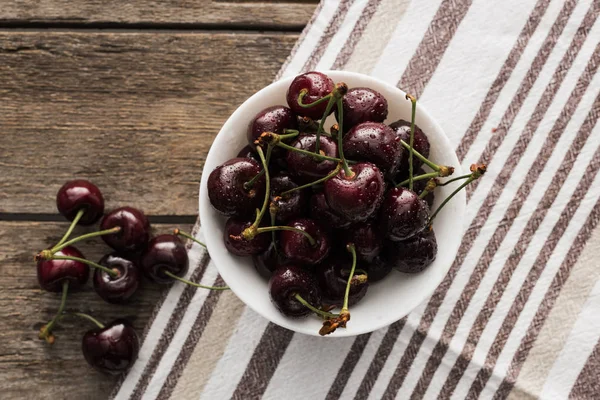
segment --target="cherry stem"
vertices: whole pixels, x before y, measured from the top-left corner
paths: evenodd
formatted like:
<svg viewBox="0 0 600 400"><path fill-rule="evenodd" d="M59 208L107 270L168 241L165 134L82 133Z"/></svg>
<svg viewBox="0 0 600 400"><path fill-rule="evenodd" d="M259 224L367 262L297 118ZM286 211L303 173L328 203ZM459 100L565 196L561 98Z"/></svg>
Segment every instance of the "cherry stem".
<svg viewBox="0 0 600 400"><path fill-rule="evenodd" d="M472 182L483 176L486 171L486 164L473 164L470 168L472 172L466 181L465 181L456 189L445 199L431 216L428 221L428 225L431 225L436 216L437 216L443 207L461 190Z"/></svg>
<svg viewBox="0 0 600 400"><path fill-rule="evenodd" d="M265 195L263 203L261 210L257 214L255 221L252 226L255 228L259 226L268 206L269 201L270 197L270 177L268 169L268 163L260 146L257 146L257 151L261 160L263 167L263 171L265 171L265 181L266 179L265 188ZM268 145L267 153L270 155L270 151L272 150L272 145Z"/></svg>
<svg viewBox="0 0 600 400"><path fill-rule="evenodd" d="M315 246L316 242L316 241L310 234L303 230L289 226L271 226L269 227L261 227L256 229L256 234L260 234L260 233L276 231L283 230L292 231L303 234L309 241L309 242L311 246Z"/></svg>
<svg viewBox="0 0 600 400"><path fill-rule="evenodd" d="M338 163L337 167L330 173L326 176L310 183L290 189L278 195L282 197L295 191L298 191L326 181L332 178L338 174L341 168L341 163Z"/></svg>
<svg viewBox="0 0 600 400"><path fill-rule="evenodd" d="M309 151L291 146L285 143L280 142L276 144L276 145L290 151L294 151L303 154L311 156L322 161L327 160L329 161L340 162L341 160L342 159L328 156L322 154Z"/></svg>
<svg viewBox="0 0 600 400"><path fill-rule="evenodd" d="M182 236L197 243L205 248L207 247L206 244L205 244L197 239L191 235L187 233L180 230L180 229L177 228L173 230L173 234L175 235Z"/></svg>
<svg viewBox="0 0 600 400"><path fill-rule="evenodd" d="M105 325L103 324L93 317L87 314L79 312L73 312L71 313L63 313L63 316L70 315L76 316L87 320L92 322L93 323L101 329L105 329Z"/></svg>
<svg viewBox="0 0 600 400"><path fill-rule="evenodd" d="M85 208L81 208L77 213L75 217L71 223L68 229L64 235L59 242L58 242L56 246L58 246L64 243L70 236L75 227L81 218L85 213Z"/></svg>
<svg viewBox="0 0 600 400"><path fill-rule="evenodd" d="M338 114L338 118L339 132L337 136L338 144L338 150L340 157L345 174L348 179L352 178L356 174L349 169L348 164L344 156L342 138L343 140L343 105L341 97L337 100Z"/></svg>
<svg viewBox="0 0 600 400"><path fill-rule="evenodd" d="M410 100L412 104L411 119L411 127L409 143L410 148L409 157L409 190L413 190L413 164L414 142L415 116L416 114L416 98L410 94L406 94L406 99Z"/></svg>
<svg viewBox="0 0 600 400"><path fill-rule="evenodd" d="M334 104L336 104L336 92L335 88L333 93L329 95L330 97L324 113L319 123L316 135L315 153L319 155L320 145L320 137L323 131L323 127L328 115L329 115Z"/></svg>
<svg viewBox="0 0 600 400"><path fill-rule="evenodd" d="M402 140L400 141L403 146L410 151L409 157L410 159L410 154L413 154L424 163L427 165L435 171L439 172L442 168L438 165L429 160L417 151L416 150L411 148L411 146Z"/></svg>
<svg viewBox="0 0 600 400"><path fill-rule="evenodd" d="M274 226L276 221L276 217L278 210L279 209L275 206L271 207L269 207L270 214L271 226ZM272 243L275 245L276 239L276 232L274 229L272 232ZM275 249L278 254L277 246L276 245Z"/></svg>
<svg viewBox="0 0 600 400"><path fill-rule="evenodd" d="M218 287L214 286L209 286L203 285L187 280L176 275L167 270L163 270L162 272L166 275L172 278L189 285L191 286L212 290L228 290L231 289L227 286Z"/></svg>
<svg viewBox="0 0 600 400"><path fill-rule="evenodd" d="M445 182L438 185L439 186L445 186L453 182L460 180L466 179L472 176L472 174L467 174L457 177L453 178Z"/></svg>
<svg viewBox="0 0 600 400"><path fill-rule="evenodd" d="M308 90L306 89L302 89L299 94L297 101L298 105L303 108L311 108L328 100L332 97L333 97L332 93L330 93L323 97L311 103L306 104L302 102L304 97L308 94Z"/></svg>
<svg viewBox="0 0 600 400"><path fill-rule="evenodd" d="M50 259L55 260L68 260L81 262L91 267L102 270L108 274L112 277L118 277L119 273L109 268L103 266L91 261L84 258L77 257L71 256L57 256L53 255Z"/></svg>
<svg viewBox="0 0 600 400"><path fill-rule="evenodd" d="M53 338L51 334L53 328L60 318L62 314L65 307L68 293L69 281L65 280L62 285L62 293L61 302L58 310L56 314L50 322L44 326L40 332L39 337L41 339L45 339L48 343L53 343Z"/></svg>
<svg viewBox="0 0 600 400"><path fill-rule="evenodd" d="M302 298L300 294L296 293L295 295L294 293L294 298L303 305L315 313L325 318L334 318L338 316L339 315L327 312L315 307L308 302L304 299Z"/></svg>
<svg viewBox="0 0 600 400"><path fill-rule="evenodd" d="M104 235L117 233L121 231L121 227L117 226L106 230L93 232L79 236L64 243L63 244L54 246L50 251L53 254L67 247L80 241Z"/></svg>
<svg viewBox="0 0 600 400"><path fill-rule="evenodd" d="M260 172L251 179L248 182L244 183L244 187L246 190L250 189L253 185L259 178L265 174L265 169L263 168ZM267 164L268 165L270 161L272 149L272 145L268 145L266 158Z"/></svg>
<svg viewBox="0 0 600 400"><path fill-rule="evenodd" d="M413 182L432 178L435 178L439 176L439 172L430 172L432 173L428 173L416 176L413 177ZM394 186L397 188L408 184L409 184L410 179L407 179Z"/></svg>
<svg viewBox="0 0 600 400"><path fill-rule="evenodd" d="M348 312L348 308L349 294L351 286L351 282L355 272L357 259L355 247L353 243L351 243L346 246L348 252L352 253L352 266L349 275L348 279L345 293L343 306L340 314L343 314L344 312Z"/></svg>

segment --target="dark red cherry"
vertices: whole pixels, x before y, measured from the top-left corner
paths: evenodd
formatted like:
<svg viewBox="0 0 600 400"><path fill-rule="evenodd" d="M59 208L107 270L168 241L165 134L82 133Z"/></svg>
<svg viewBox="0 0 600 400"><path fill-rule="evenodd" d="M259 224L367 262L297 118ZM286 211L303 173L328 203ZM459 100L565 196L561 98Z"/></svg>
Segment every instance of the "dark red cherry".
<svg viewBox="0 0 600 400"><path fill-rule="evenodd" d="M425 179L423 180L413 181L413 191L420 195L427 185L429 179ZM433 205L435 195L435 191L429 193L423 198L427 203L431 209ZM398 183L406 181L408 178L408 171L404 171L396 176L395 181ZM413 175L416 176L422 175L427 173L421 168L413 172ZM409 185L403 185L406 187Z"/></svg>
<svg viewBox="0 0 600 400"><path fill-rule="evenodd" d="M106 272L99 269L95 269L93 277L93 285L96 292L101 298L109 303L123 303L130 299L139 287L141 277L139 268L135 256L116 253L104 255L104 257L97 263L117 272L118 276L112 276Z"/></svg>
<svg viewBox="0 0 600 400"><path fill-rule="evenodd" d="M256 209L261 207L264 198L265 186L265 181L263 177L258 178L251 187L247 188L244 185L261 172L262 168L256 161L248 158L234 158L213 170L209 176L207 184L209 198L212 205L217 211L226 216L249 216L254 215Z"/></svg>
<svg viewBox="0 0 600 400"><path fill-rule="evenodd" d="M419 127L415 124L414 140L413 145L415 150L427 158L429 157L430 149L430 144L427 137ZM389 125L391 128L395 130L396 134L404 141L408 144L410 141L410 135L411 121L399 120ZM401 160L399 170L408 173L409 166L408 162L409 158L409 152L404 150ZM413 157L413 168L416 169L422 165L422 161L415 157Z"/></svg>
<svg viewBox="0 0 600 400"><path fill-rule="evenodd" d="M251 240L244 239L241 235L244 230L252 225L253 222L243 219L232 217L227 220L224 230L224 238L225 246L229 252L238 256L249 256L262 253L267 250L272 237L270 232L258 234Z"/></svg>
<svg viewBox="0 0 600 400"><path fill-rule="evenodd" d="M56 202L59 213L69 220L72 221L81 209L85 209L85 212L78 222L82 225L90 225L98 221L102 216L104 212L104 200L102 194L96 185L86 180L76 179L65 183L59 190L57 194Z"/></svg>
<svg viewBox="0 0 600 400"><path fill-rule="evenodd" d="M122 230L116 233L102 236L102 238L106 244L117 251L128 252L134 252L143 249L147 243L150 237L150 224L147 218L143 212L135 208L129 207L122 207L116 209L105 215L100 225L101 230L105 230L119 226Z"/></svg>
<svg viewBox="0 0 600 400"><path fill-rule="evenodd" d="M368 281L371 283L379 281L383 279L391 272L392 268L391 264L387 262L380 256L375 257L371 263L366 267L368 277Z"/></svg>
<svg viewBox="0 0 600 400"><path fill-rule="evenodd" d="M350 257L336 255L328 257L325 261L316 268L315 273L322 295L324 303L341 307L343 304L346 288L352 265L352 261ZM360 282L356 281L351 284L349 295L349 307L360 301L366 294L368 287L368 282Z"/></svg>
<svg viewBox="0 0 600 400"><path fill-rule="evenodd" d="M90 330L84 334L82 342L82 350L85 358L89 365L99 371L113 375L118 375L128 370L133 364L137 358L140 346L138 337L134 329L127 321L121 320L116 320L107 325L103 329L97 328Z"/></svg>
<svg viewBox="0 0 600 400"><path fill-rule="evenodd" d="M307 93L302 100L303 104L310 104L322 98L332 92L335 86L333 81L326 75L319 72L312 71L296 76L289 88L286 96L288 105L295 114L302 116L308 117L314 120L319 120L322 118L327 106L327 100L311 108L303 108L298 103L298 98L302 90L307 90Z"/></svg>
<svg viewBox="0 0 600 400"><path fill-rule="evenodd" d="M382 257L387 263L400 272L409 273L417 273L422 271L430 265L435 260L437 253L437 242L433 230L426 229L406 240L397 242L388 241L384 246Z"/></svg>
<svg viewBox="0 0 600 400"><path fill-rule="evenodd" d="M239 158L249 158L254 160L259 163L260 163L260 159L258 155L252 146L248 145L246 145L239 151L236 157Z"/></svg>
<svg viewBox="0 0 600 400"><path fill-rule="evenodd" d="M286 157L287 165L291 173L303 183L307 183L316 180L325 176L336 168L336 162L327 160L318 160L311 156L292 151L288 151ZM338 158L338 150L337 145L334 140L326 136L320 136L320 151L322 155ZM311 134L301 136L290 145L296 148L314 152L316 143L316 135Z"/></svg>
<svg viewBox="0 0 600 400"><path fill-rule="evenodd" d="M315 240L315 244L311 245L309 239L304 235L298 232L286 230L280 232L280 238L281 248L284 256L292 261L307 264L316 264L322 261L328 254L330 250L330 241L328 236L318 223L312 220L304 218L300 218L288 222L288 226L305 231Z"/></svg>
<svg viewBox="0 0 600 400"><path fill-rule="evenodd" d="M62 285L64 281L69 281L69 289L74 289L82 286L87 282L89 275L89 269L88 265L78 261L66 260L39 260L37 263L37 277L41 288L50 292L62 292ZM84 258L83 254L79 250L72 246L68 246L54 254L57 256L66 256Z"/></svg>
<svg viewBox="0 0 600 400"><path fill-rule="evenodd" d="M385 175L390 178L396 174L404 149L397 134L388 126L382 123L376 122L364 122L356 126L345 135L343 141L343 148L345 157L355 160L370 162L378 166Z"/></svg>
<svg viewBox="0 0 600 400"><path fill-rule="evenodd" d="M406 240L424 229L427 225L430 213L429 207L425 201L419 198L415 192L403 187L390 189L387 193L381 207L379 214L379 220L381 232L387 238L396 241Z"/></svg>
<svg viewBox="0 0 600 400"><path fill-rule="evenodd" d="M281 196L281 194L289 190L297 188L298 186L288 174L279 174L271 177L271 200L277 209L276 220L279 222L284 223L292 218L299 217L305 210L308 196L305 190L296 190L288 194Z"/></svg>
<svg viewBox="0 0 600 400"><path fill-rule="evenodd" d="M254 142L265 132L272 132L278 134L283 134L285 129L298 129L297 118L290 108L278 105L266 108L257 114L250 122L247 133L247 138L250 145L254 147Z"/></svg>
<svg viewBox="0 0 600 400"><path fill-rule="evenodd" d="M276 269L272 275L269 282L269 291L271 300L278 310L283 314L290 317L301 317L311 313L309 309L296 300L295 295L298 294L307 302L317 308L321 306L321 295L316 281L313 275L303 268L293 265L285 265Z"/></svg>
<svg viewBox="0 0 600 400"><path fill-rule="evenodd" d="M310 200L309 212L310 218L321 223L321 226L328 230L331 230L335 228L343 228L349 226L351 222L334 212L328 204L326 200L324 192L318 192L313 194Z"/></svg>
<svg viewBox="0 0 600 400"><path fill-rule="evenodd" d="M370 263L374 258L378 256L383 245L383 239L378 227L374 221L358 222L341 231L342 242L343 244L354 243L357 258L366 262Z"/></svg>
<svg viewBox="0 0 600 400"><path fill-rule="evenodd" d="M388 106L387 101L383 95L373 89L362 87L348 89L348 91L342 100L343 108L344 132L347 132L358 124L369 121L378 122L382 122L387 118L388 112ZM336 109L336 118L338 117Z"/></svg>
<svg viewBox="0 0 600 400"><path fill-rule="evenodd" d="M159 284L167 284L172 283L175 279L163 273L166 271L181 278L188 272L189 262L188 255L184 244L177 235L169 234L163 234L152 239L142 254L140 264L143 271L150 279Z"/></svg>
<svg viewBox="0 0 600 400"><path fill-rule="evenodd" d="M254 266L261 276L269 278L276 269L281 266L289 263L289 260L285 259L281 250L277 247L278 245L277 241L271 241L266 251L252 256Z"/></svg>
<svg viewBox="0 0 600 400"><path fill-rule="evenodd" d="M324 191L327 202L334 211L348 220L355 221L362 221L368 219L376 211L380 204L384 195L385 187L384 179L382 173L374 164L363 162L349 166L354 175L348 179L343 169L334 177L328 180L324 184Z"/></svg>

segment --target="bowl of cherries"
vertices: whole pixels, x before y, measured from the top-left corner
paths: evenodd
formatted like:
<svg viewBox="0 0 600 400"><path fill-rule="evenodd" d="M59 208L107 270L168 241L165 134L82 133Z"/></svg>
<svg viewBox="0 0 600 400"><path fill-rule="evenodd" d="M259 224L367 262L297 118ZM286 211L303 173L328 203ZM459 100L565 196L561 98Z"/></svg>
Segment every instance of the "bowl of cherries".
<svg viewBox="0 0 600 400"><path fill-rule="evenodd" d="M221 276L240 299L255 311L272 322L294 331L310 335L353 336L382 328L402 318L432 294L448 271L458 249L466 202L463 188L485 172L485 165L474 165L464 175L452 146L442 129L413 97L394 87L366 75L341 71L312 72L275 82L253 95L232 114L216 137L207 157L200 186L199 207L207 248Z"/></svg>

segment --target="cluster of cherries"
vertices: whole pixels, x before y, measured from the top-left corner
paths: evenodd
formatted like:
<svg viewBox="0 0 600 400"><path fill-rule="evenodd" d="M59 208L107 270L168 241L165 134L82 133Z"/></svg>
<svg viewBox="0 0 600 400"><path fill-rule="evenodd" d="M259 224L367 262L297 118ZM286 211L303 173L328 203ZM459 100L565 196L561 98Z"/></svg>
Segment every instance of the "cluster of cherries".
<svg viewBox="0 0 600 400"><path fill-rule="evenodd" d="M442 182L438 179L451 175L455 169L449 166L438 165L429 160L430 144L426 134L415 124L416 98L406 95L412 103L412 119L385 123L388 113L388 102L378 91L365 87L349 88L343 83L335 84L325 73L309 72L295 77L287 92L288 107L281 105L265 108L250 121L247 132L248 145L233 158L212 171L207 181L209 198L213 207L227 218L224 230L225 245L230 252L239 256L251 256L256 269L268 278L270 296L277 309L286 316L301 317L313 312L325 319L319 334L324 335L346 325L350 317L349 306L358 303L366 294L369 284L385 278L393 268L405 273L419 273L436 260L437 244L432 222L440 210L456 193L485 172L485 165L473 165L469 174ZM465 180L433 213L431 209L434 188L460 180ZM337 121L327 132L324 128L325 119L333 112ZM342 308L338 314L330 312L337 307Z"/></svg>
<svg viewBox="0 0 600 400"><path fill-rule="evenodd" d="M82 350L85 358L90 365L103 372L117 374L126 371L136 359L139 349L139 338L129 321L118 319L105 325L89 315L81 312L65 312L68 293L85 285L90 275L90 267L94 269L92 280L94 290L106 302L116 304L124 303L131 299L140 286L142 275L159 284L167 284L177 280L198 287L221 290L228 287L210 287L191 282L183 278L188 270L188 254L180 236L186 237L197 242L195 238L177 229L171 234L164 234L152 237L150 222L141 210L131 207L120 207L104 215L104 199L98 187L86 180L79 179L65 183L58 192L56 200L58 211L72 223L60 241L52 247L41 251L36 255L38 281L42 289L51 292L62 292L62 299L59 309L54 318L40 329L39 337L51 344L56 340L52 332L57 323L66 316L77 316L88 320L98 326L83 335ZM87 259L74 245L94 237L100 237L113 251L100 259L97 263ZM93 225L100 220L100 230L69 239L76 225Z"/></svg>

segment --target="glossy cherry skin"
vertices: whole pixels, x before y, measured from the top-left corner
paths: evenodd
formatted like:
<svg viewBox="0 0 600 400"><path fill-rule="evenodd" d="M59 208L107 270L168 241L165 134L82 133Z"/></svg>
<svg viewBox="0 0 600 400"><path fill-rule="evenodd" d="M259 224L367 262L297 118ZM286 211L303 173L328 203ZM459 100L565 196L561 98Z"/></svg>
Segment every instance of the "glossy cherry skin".
<svg viewBox="0 0 600 400"><path fill-rule="evenodd" d="M385 237L391 240L399 241L408 239L424 229L427 224L430 213L428 204L423 200L419 198L416 193L406 188L401 187L390 189L387 193L380 209L379 218L380 228Z"/></svg>
<svg viewBox="0 0 600 400"><path fill-rule="evenodd" d="M318 100L332 92L335 86L333 81L326 75L319 72L312 71L296 76L289 88L286 96L288 105L295 114L302 116L308 117L314 120L319 120L322 118L327 106L327 100L320 104L310 108L303 108L298 103L298 98L302 90L306 89L307 93L303 98L303 104L309 104Z"/></svg>
<svg viewBox="0 0 600 400"><path fill-rule="evenodd" d="M426 229L406 240L398 242L387 242L384 247L382 258L394 268L400 272L409 273L419 273L432 264L436 257L438 248L436 238L433 230Z"/></svg>
<svg viewBox="0 0 600 400"><path fill-rule="evenodd" d="M141 280L141 276L140 269L136 263L137 261L133 255L124 255L117 253L112 253L105 256L97 263L119 273L115 278L106 272L99 269L95 269L92 281L95 292L104 300L109 303L119 304L124 303L131 298L138 288Z"/></svg>
<svg viewBox="0 0 600 400"><path fill-rule="evenodd" d="M415 125L414 141L413 144L415 150L427 158L429 157L430 149L430 144L427 137L419 127ZM389 125L402 140L408 144L410 143L410 135L411 121L399 120ZM409 165L408 161L409 159L409 152L404 150L401 160L399 170L408 173ZM418 169L423 164L422 161L415 157L413 157L413 168Z"/></svg>
<svg viewBox="0 0 600 400"><path fill-rule="evenodd" d="M353 243L357 254L357 258L368 263L378 256L383 245L383 239L378 227L373 220L366 222L359 222L350 226L346 229L342 230L341 235L344 246L349 243Z"/></svg>
<svg viewBox="0 0 600 400"><path fill-rule="evenodd" d="M277 209L276 220L281 223L284 223L293 218L298 217L303 214L307 204L308 196L306 190L296 190L283 196L279 196L283 193L289 190L297 188L298 186L288 174L279 174L271 177L271 201Z"/></svg>
<svg viewBox="0 0 600 400"><path fill-rule="evenodd" d="M413 181L413 191L420 195L427 185L428 179ZM423 198L427 203L431 209L433 205L435 195L435 191L429 193ZM408 179L408 171L402 171L406 173L398 174L394 180L398 183L403 182ZM414 176L422 175L427 173L421 168L413 172ZM403 186L408 187L408 184Z"/></svg>
<svg viewBox="0 0 600 400"><path fill-rule="evenodd" d="M266 251L252 256L254 266L261 276L269 278L276 269L281 266L285 265L290 262L284 257L282 251L276 246L279 246L278 241L271 241Z"/></svg>
<svg viewBox="0 0 600 400"><path fill-rule="evenodd" d="M342 99L343 113L344 132L347 132L358 124L369 121L376 122L382 122L387 118L388 112L388 103L384 96L380 93L372 89L363 87L351 88ZM338 116L337 109L336 111L336 119Z"/></svg>
<svg viewBox="0 0 600 400"><path fill-rule="evenodd" d="M329 237L317 222L304 218L300 218L290 221L287 225L307 232L316 242L314 246L310 244L309 239L304 235L298 232L285 230L280 232L280 240L282 252L285 257L294 262L312 265L321 262L328 255L331 246Z"/></svg>
<svg viewBox="0 0 600 400"><path fill-rule="evenodd" d="M82 342L82 351L88 364L97 370L112 375L118 375L128 370L133 364L137 358L140 346L137 334L133 328L127 321L121 320L116 320L107 325L103 329L98 328L90 330L84 334Z"/></svg>
<svg viewBox="0 0 600 400"><path fill-rule="evenodd" d="M171 274L182 277L187 273L189 265L189 258L184 244L177 235L169 234L164 234L155 237L151 240L141 256L140 265L143 271L150 279L159 284L168 284L173 282L174 278L170 277L163 272L168 270Z"/></svg>
<svg viewBox="0 0 600 400"><path fill-rule="evenodd" d="M244 230L251 226L253 222L243 219L232 217L227 220L224 230L224 239L225 247L233 254L239 256L249 256L262 253L262 252L266 251L269 246L272 236L270 232L266 233L257 234L253 239L249 240L239 237Z"/></svg>
<svg viewBox="0 0 600 400"><path fill-rule="evenodd" d="M252 159L257 162L260 163L260 159L253 146L247 145L241 149L238 153L236 157L239 158L247 158Z"/></svg>
<svg viewBox="0 0 600 400"><path fill-rule="evenodd" d="M245 188L244 184L249 181L261 172L262 168L256 161L248 158L234 158L221 165L211 172L207 181L208 195L212 206L221 214L227 216L249 216L254 215L256 209L261 207L264 198L265 188L265 183L264 176L257 179L250 188Z"/></svg>
<svg viewBox="0 0 600 400"><path fill-rule="evenodd" d="M100 230L105 230L119 226L122 230L113 234L103 235L102 238L106 244L117 251L128 252L134 252L143 249L148 242L151 233L149 221L143 212L135 208L129 207L122 207L116 209L105 215L100 225Z"/></svg>
<svg viewBox="0 0 600 400"><path fill-rule="evenodd" d="M378 166L385 175L390 178L396 174L404 149L397 134L388 126L382 123L374 122L365 122L356 126L344 136L343 143L344 155L349 159L370 162Z"/></svg>
<svg viewBox="0 0 600 400"><path fill-rule="evenodd" d="M310 218L321 223L321 226L329 230L336 228L343 228L349 226L351 222L333 211L327 202L324 192L317 192L312 195L310 200L309 211Z"/></svg>
<svg viewBox="0 0 600 400"><path fill-rule="evenodd" d="M37 277L41 288L50 292L62 292L62 285L64 281L69 281L69 290L81 287L87 282L89 275L89 269L88 265L78 261L66 260L41 260L37 262ZM72 246L68 246L54 254L57 256L69 256L73 257L84 258L83 254L79 250Z"/></svg>
<svg viewBox="0 0 600 400"><path fill-rule="evenodd" d="M336 168L336 162L328 160L318 160L311 156L292 151L288 151L286 157L287 165L291 173L302 183L307 183L316 180L325 176ZM310 134L301 136L291 144L293 147L312 152L314 152L316 143L316 135ZM336 142L330 138L325 136L320 136L320 150L323 155L331 157L338 157L338 150Z"/></svg>
<svg viewBox="0 0 600 400"><path fill-rule="evenodd" d="M251 121L248 128L247 135L248 142L251 146L255 145L255 141L265 132L272 132L276 134L283 134L285 129L297 129L298 127L297 118L290 108L278 105L266 108L257 114Z"/></svg>
<svg viewBox="0 0 600 400"><path fill-rule="evenodd" d="M76 179L65 183L58 191L56 201L58 212L71 222L82 208L86 210L78 223L82 225L91 225L98 221L102 216L104 212L104 200L101 191L92 183L86 180L80 179Z"/></svg>
<svg viewBox="0 0 600 400"><path fill-rule="evenodd" d="M353 177L347 178L343 169L334 177L328 180L324 184L324 191L327 202L333 211L346 219L352 221L363 221L369 218L377 209L382 201L385 189L385 184L382 172L373 164L362 162L350 166L350 170L354 173Z"/></svg>
<svg viewBox="0 0 600 400"><path fill-rule="evenodd" d="M352 264L351 259L344 256L331 256L316 268L315 274L321 290L323 301L327 304L341 307L343 304L346 288ZM366 294L368 287L368 282L362 283L353 283L350 288L348 305L351 306L359 302Z"/></svg>
<svg viewBox="0 0 600 400"><path fill-rule="evenodd" d="M375 257L371 263L366 267L368 277L368 281L371 283L379 281L387 277L392 270L392 265L386 261L380 256Z"/></svg>
<svg viewBox="0 0 600 400"><path fill-rule="evenodd" d="M291 317L302 317L312 312L294 298L297 293L307 302L317 308L321 306L321 294L316 280L312 274L303 268L293 265L286 265L278 268L274 271L269 281L269 291L271 300L277 309L284 315Z"/></svg>

